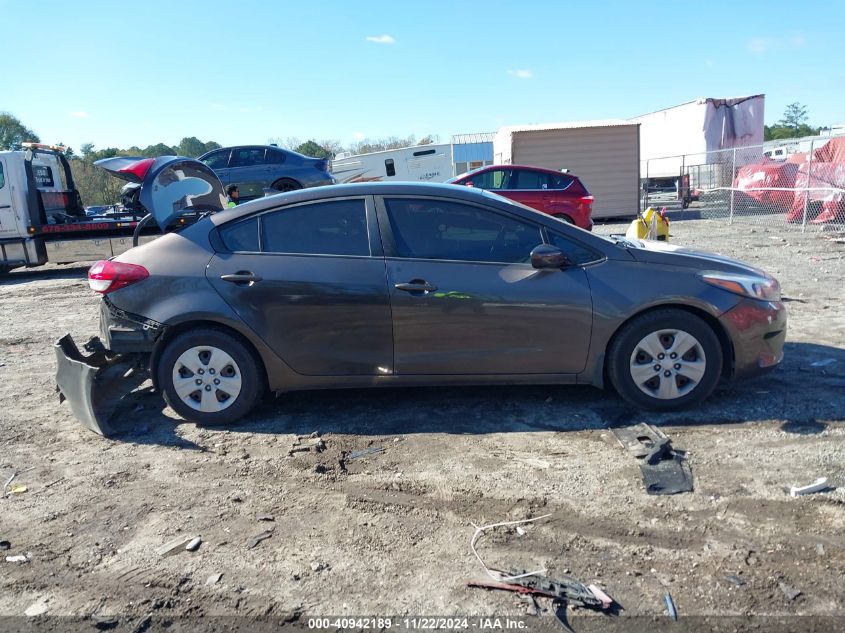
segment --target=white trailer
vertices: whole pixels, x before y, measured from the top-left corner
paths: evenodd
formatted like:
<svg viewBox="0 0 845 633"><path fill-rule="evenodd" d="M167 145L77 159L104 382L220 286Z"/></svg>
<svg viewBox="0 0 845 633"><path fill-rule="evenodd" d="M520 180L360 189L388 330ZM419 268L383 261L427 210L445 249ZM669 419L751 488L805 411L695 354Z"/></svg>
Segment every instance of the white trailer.
<svg viewBox="0 0 845 633"><path fill-rule="evenodd" d="M332 174L339 183L364 182L387 180L422 182L444 182L453 176L451 148L451 144L431 144L356 155L339 154L332 162Z"/></svg>
<svg viewBox="0 0 845 633"><path fill-rule="evenodd" d="M503 127L496 134L493 142L494 164L532 165L557 170L565 169L578 176L595 199L592 209L592 218L621 217L633 217L639 209L639 124L623 120L614 119L592 121Z"/></svg>
<svg viewBox="0 0 845 633"><path fill-rule="evenodd" d="M641 172L644 177L678 177L684 167L693 164L714 164L731 162L720 156L719 150L730 150L741 147L762 145L764 130L764 110L765 94L731 98L700 98L693 101L632 118L631 122L640 123ZM737 154L738 165L760 160L762 152L754 154L750 151Z"/></svg>

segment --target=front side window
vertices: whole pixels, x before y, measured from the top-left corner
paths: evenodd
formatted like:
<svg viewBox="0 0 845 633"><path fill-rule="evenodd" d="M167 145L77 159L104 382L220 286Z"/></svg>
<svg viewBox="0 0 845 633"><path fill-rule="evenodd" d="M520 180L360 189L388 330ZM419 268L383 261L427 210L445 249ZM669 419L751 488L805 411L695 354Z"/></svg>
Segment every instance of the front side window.
<svg viewBox="0 0 845 633"><path fill-rule="evenodd" d="M226 168L227 167L230 151L228 150L220 150L222 151L217 151L210 154L201 161L212 169Z"/></svg>
<svg viewBox="0 0 845 633"><path fill-rule="evenodd" d="M327 202L322 202L303 205L264 214L261 218L263 251L275 253L343 255L348 256L369 256L370 252L365 205L363 198Z"/></svg>
<svg viewBox="0 0 845 633"><path fill-rule="evenodd" d="M512 170L499 169L479 173L471 177L472 186L482 189L493 190L500 190L513 188L510 185Z"/></svg>
<svg viewBox="0 0 845 633"><path fill-rule="evenodd" d="M398 256L407 258L504 263L526 263L530 261L530 252L543 241L538 227L489 210L464 204L432 199L389 199L385 201Z"/></svg>
<svg viewBox="0 0 845 633"><path fill-rule="evenodd" d="M559 248L568 256L571 261L577 265L582 265L602 259L602 255L562 235L548 231L550 243Z"/></svg>

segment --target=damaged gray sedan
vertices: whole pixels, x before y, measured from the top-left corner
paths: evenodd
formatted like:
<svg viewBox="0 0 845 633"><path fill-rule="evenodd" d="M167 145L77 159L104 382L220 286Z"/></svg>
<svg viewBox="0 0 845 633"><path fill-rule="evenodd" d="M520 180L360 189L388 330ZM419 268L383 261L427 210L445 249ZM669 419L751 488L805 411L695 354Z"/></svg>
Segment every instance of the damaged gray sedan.
<svg viewBox="0 0 845 633"><path fill-rule="evenodd" d="M87 428L108 435L108 411L126 391L148 376L176 414L202 424L229 424L247 415L265 392L354 387L438 385L575 384L610 386L634 407L662 411L694 406L709 396L719 381L756 375L776 367L782 361L787 319L776 279L736 260L668 245L600 237L488 192L445 185L402 183L375 183L321 187L272 196L222 211L222 188L212 173L197 168L188 175L186 159L181 159L178 169L161 159L150 172L124 165L122 169L142 182L141 198L162 227L177 223L183 212L200 212L200 220L110 260L95 263L88 274L92 289L101 294L101 333L81 352L68 336L57 342L58 388Z"/></svg>

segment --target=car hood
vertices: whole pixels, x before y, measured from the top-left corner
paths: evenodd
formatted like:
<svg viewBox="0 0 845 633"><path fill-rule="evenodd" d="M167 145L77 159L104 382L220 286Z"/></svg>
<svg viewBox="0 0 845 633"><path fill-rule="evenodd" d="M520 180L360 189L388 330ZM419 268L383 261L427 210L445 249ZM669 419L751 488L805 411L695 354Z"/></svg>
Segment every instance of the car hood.
<svg viewBox="0 0 845 633"><path fill-rule="evenodd" d="M714 270L747 273L751 272L760 275L769 276L764 271L738 260L718 254L693 248L675 245L660 241L628 240L624 243L635 260L642 262L675 266L680 266L705 270Z"/></svg>

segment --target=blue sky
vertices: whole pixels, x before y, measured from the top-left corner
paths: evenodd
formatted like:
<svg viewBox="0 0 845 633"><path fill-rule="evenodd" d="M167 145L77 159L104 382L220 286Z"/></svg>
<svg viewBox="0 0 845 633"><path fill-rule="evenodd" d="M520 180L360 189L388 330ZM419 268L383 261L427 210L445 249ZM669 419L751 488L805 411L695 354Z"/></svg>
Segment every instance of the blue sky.
<svg viewBox="0 0 845 633"><path fill-rule="evenodd" d="M719 97L766 93L766 123L777 121L787 104L797 101L808 107L811 125L845 124L844 2L722 2L577 2L549 1L417 2L204 0L118 2L37 0L0 0L0 17L4 34L0 111L12 112L46 141L124 147L162 142L174 144L187 135L228 144L266 143L269 138L336 139L347 145L359 138L436 134L446 143L452 133L493 131L502 125L634 116L706 96Z"/></svg>

